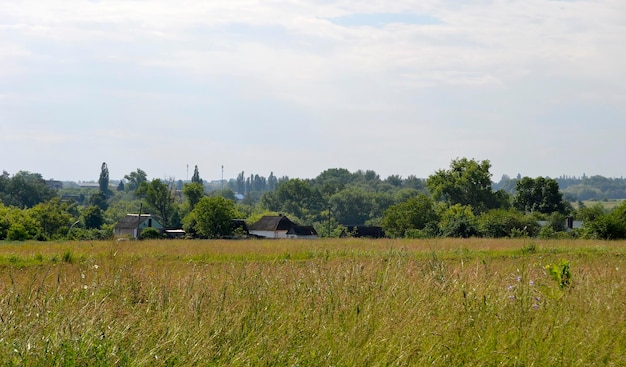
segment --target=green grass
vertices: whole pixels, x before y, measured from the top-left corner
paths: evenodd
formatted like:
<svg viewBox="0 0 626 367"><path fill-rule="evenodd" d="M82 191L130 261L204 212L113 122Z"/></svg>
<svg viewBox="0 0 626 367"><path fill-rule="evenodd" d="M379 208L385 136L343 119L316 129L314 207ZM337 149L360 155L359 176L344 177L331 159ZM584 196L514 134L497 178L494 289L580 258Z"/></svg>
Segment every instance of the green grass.
<svg viewBox="0 0 626 367"><path fill-rule="evenodd" d="M626 242L509 240L368 240L349 239L309 241L178 241L29 243L0 245L0 365L53 366L91 365L272 366L404 366L408 365L461 366L620 366L626 363ZM551 270L567 262L572 279L566 284L554 278Z"/></svg>

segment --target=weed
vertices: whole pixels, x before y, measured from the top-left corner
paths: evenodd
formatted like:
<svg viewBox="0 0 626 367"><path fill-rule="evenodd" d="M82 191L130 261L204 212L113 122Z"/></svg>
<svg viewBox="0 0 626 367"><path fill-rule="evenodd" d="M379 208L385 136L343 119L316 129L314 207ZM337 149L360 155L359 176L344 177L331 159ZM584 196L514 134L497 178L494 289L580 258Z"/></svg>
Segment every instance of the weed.
<svg viewBox="0 0 626 367"><path fill-rule="evenodd" d="M560 260L559 264L550 264L546 266L547 271L557 283L560 289L562 289L570 285L572 277L570 269L570 265L569 261L564 260Z"/></svg>

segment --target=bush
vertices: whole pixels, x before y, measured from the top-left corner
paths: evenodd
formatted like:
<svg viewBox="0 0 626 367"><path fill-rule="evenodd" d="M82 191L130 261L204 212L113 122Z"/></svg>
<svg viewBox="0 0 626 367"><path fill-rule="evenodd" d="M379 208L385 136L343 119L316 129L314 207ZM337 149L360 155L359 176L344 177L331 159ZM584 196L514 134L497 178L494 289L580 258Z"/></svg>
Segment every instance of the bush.
<svg viewBox="0 0 626 367"><path fill-rule="evenodd" d="M163 237L160 231L154 228L145 228L141 233L141 238L144 239L158 239L163 238Z"/></svg>

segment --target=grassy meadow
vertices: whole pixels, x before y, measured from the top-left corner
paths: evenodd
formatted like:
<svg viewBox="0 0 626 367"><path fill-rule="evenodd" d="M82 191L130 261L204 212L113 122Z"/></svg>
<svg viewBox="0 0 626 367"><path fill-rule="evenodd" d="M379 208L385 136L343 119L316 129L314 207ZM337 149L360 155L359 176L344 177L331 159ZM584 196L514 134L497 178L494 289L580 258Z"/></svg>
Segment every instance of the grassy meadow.
<svg viewBox="0 0 626 367"><path fill-rule="evenodd" d="M626 242L516 239L507 240L471 239L395 240L321 239L317 240L185 241L6 243L0 245L0 366L453 366L626 366Z"/></svg>

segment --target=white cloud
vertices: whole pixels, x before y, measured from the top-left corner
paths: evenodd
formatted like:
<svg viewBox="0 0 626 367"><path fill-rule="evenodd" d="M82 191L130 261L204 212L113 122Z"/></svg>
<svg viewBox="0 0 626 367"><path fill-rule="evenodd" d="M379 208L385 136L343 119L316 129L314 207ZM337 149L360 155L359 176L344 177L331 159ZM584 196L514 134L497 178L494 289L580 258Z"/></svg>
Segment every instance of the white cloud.
<svg viewBox="0 0 626 367"><path fill-rule="evenodd" d="M502 0L492 1L249 1L68 1L52 0L28 2L5 0L0 23L0 125L11 131L38 131L44 127L62 133L42 136L48 150L61 150L62 139L91 140L82 147L96 150L87 156L99 161L113 150L130 150L126 136L141 130L141 142L152 155L169 146L166 163L178 168L190 156L210 151L207 165L227 161L229 166L259 167L259 171L279 170L278 164L300 175L313 175L330 166L384 170L397 174L428 173L460 155L496 160L501 170L534 170L533 166L559 168L559 163L541 159L541 153L561 156L570 149L557 134L572 124L586 135L605 126L613 129L624 119L626 43L626 3L617 0L583 1ZM0 140L10 150L33 146L18 133ZM605 145L589 142L601 158L605 147L614 147L612 153L626 153L609 133ZM259 152L285 153L280 164L264 160ZM532 164L519 160L519 153L506 151L511 146L528 152ZM367 20L362 24L340 23L335 19L355 17ZM576 106L585 106L587 112L575 115ZM577 161L591 166L580 154ZM554 134L537 139L546 130ZM113 130L120 140L105 133ZM194 139L185 141L188 130ZM406 21L393 21L393 14ZM120 165L124 154L117 153Z"/></svg>

